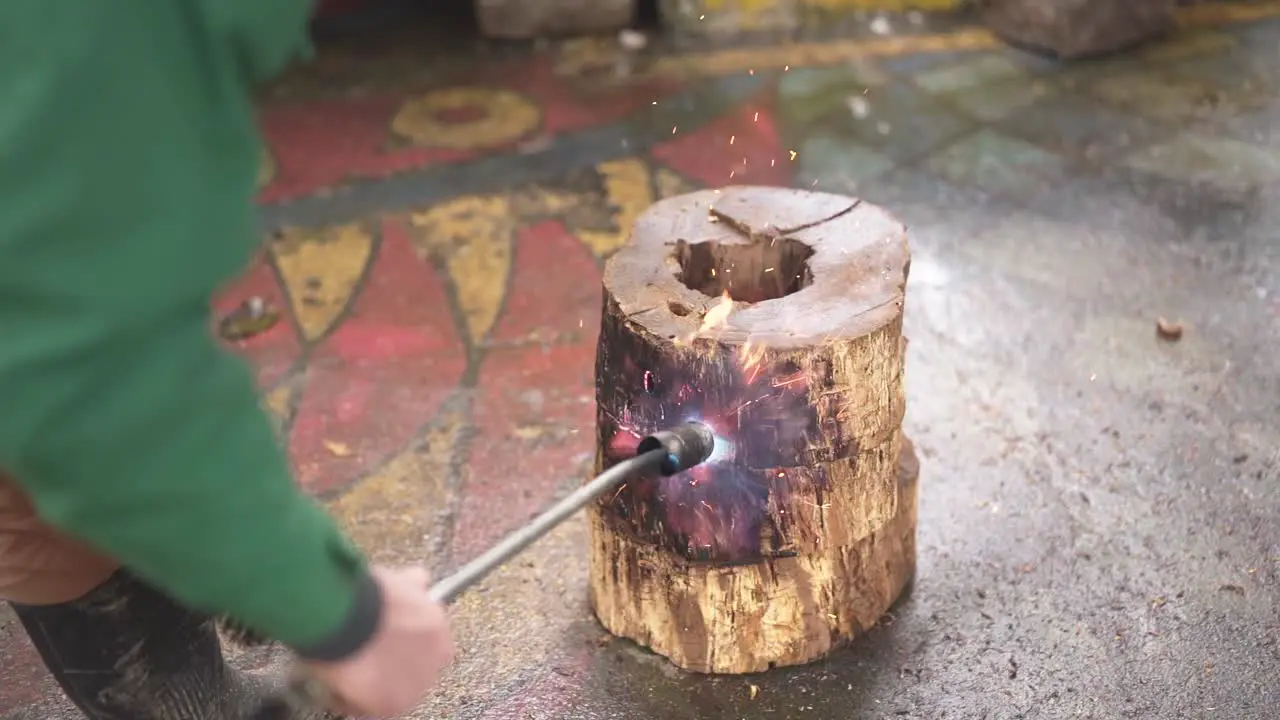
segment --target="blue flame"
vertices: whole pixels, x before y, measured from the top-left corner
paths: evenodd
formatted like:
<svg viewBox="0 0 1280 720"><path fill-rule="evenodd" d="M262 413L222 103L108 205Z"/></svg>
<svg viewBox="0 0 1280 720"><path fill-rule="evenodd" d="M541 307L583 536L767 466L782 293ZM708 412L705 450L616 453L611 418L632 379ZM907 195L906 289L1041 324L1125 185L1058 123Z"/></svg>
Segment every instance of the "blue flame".
<svg viewBox="0 0 1280 720"><path fill-rule="evenodd" d="M736 446L714 423L696 415L686 419L689 421L702 423L711 429L714 437L715 443L711 454L703 464L712 465L723 463L730 463L736 458Z"/></svg>

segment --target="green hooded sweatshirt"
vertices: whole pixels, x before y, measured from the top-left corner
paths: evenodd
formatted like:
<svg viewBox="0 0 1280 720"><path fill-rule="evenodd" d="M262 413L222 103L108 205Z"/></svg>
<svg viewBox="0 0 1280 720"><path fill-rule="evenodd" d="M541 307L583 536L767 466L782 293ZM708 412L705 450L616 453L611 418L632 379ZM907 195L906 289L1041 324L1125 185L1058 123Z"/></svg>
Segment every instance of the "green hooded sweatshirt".
<svg viewBox="0 0 1280 720"><path fill-rule="evenodd" d="M47 522L115 557L134 572L193 608L227 615L294 648L326 646L351 620L368 581L362 559L323 510L299 491L263 412L249 368L219 348L210 331L209 297L246 267L259 241L253 202L260 147L251 95L255 88L307 50L308 0L3 0L0 4L0 467L14 474Z"/></svg>

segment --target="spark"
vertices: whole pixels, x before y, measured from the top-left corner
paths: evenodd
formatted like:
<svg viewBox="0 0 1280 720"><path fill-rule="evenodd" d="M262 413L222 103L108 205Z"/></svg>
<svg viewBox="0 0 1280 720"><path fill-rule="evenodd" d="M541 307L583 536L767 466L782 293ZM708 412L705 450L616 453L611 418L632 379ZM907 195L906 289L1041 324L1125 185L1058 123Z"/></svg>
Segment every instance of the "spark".
<svg viewBox="0 0 1280 720"><path fill-rule="evenodd" d="M729 144L732 145L735 143L736 135L731 135L730 139L729 140Z"/></svg>
<svg viewBox="0 0 1280 720"><path fill-rule="evenodd" d="M759 113L760 112L756 111L753 118L753 122L758 122Z"/></svg>
<svg viewBox="0 0 1280 720"><path fill-rule="evenodd" d="M766 395L742 403L731 411L732 414L737 414L746 408L755 403L765 399L768 396Z"/></svg>
<svg viewBox="0 0 1280 720"><path fill-rule="evenodd" d="M789 150L790 158L793 162L795 160L798 155L797 151L793 150Z"/></svg>
<svg viewBox="0 0 1280 720"><path fill-rule="evenodd" d="M671 133L674 135L677 133L678 127L679 126L673 125Z"/></svg>
<svg viewBox="0 0 1280 720"><path fill-rule="evenodd" d="M755 377L761 368L765 353L765 348L762 346L755 345L748 341L741 347L740 352L741 366L744 371L755 371L749 383L754 381Z"/></svg>

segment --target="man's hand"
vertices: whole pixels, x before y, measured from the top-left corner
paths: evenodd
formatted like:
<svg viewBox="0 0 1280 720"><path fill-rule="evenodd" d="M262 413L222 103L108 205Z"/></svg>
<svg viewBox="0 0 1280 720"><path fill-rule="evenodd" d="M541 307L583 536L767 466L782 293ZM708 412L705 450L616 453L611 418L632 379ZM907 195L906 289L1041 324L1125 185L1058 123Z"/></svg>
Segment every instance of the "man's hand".
<svg viewBox="0 0 1280 720"><path fill-rule="evenodd" d="M349 658L336 663L307 663L306 670L327 687L339 706L331 709L358 717L393 718L412 710L439 678L442 671L453 661L454 646L447 615L443 607L428 597L429 575L425 570L375 567L370 572L381 591L383 602L381 621L375 633L366 646Z"/></svg>

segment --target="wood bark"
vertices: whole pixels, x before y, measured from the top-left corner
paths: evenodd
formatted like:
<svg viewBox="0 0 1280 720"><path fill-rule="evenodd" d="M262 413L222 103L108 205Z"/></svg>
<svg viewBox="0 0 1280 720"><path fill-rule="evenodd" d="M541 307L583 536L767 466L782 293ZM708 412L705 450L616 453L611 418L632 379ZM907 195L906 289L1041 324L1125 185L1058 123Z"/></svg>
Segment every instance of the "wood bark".
<svg viewBox="0 0 1280 720"><path fill-rule="evenodd" d="M881 209L844 196L781 189L739 187L695 193L658 202L638 219L629 244L612 257L605 270L603 320L597 355L598 471L629 455L640 436L688 418L707 421L722 440L712 461L679 477L636 479L591 508L591 599L597 615L607 630L651 648L686 670L713 673L743 673L814 661L873 625L896 599L913 574L917 471L913 454L900 429L904 411L902 314L909 257L904 227Z"/></svg>

